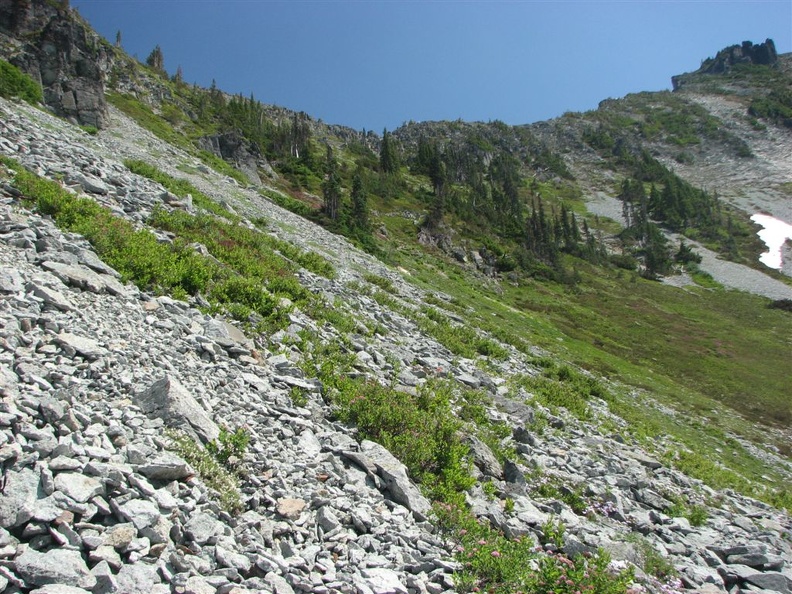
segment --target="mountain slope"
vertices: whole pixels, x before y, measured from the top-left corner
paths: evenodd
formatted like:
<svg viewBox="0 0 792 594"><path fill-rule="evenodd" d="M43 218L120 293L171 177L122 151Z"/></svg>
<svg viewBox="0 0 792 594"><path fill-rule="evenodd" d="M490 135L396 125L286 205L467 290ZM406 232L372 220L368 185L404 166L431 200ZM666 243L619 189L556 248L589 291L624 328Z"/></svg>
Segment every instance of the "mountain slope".
<svg viewBox="0 0 792 594"><path fill-rule="evenodd" d="M563 251L555 265L534 261L533 273L505 268L521 240L495 210L491 227L477 228L450 207L433 228L419 222L439 196L466 198L466 174L486 171L486 198L509 192L509 152L536 181L517 189L517 195L568 207L582 217L588 187L609 178L611 196L621 173L592 167L602 157L576 140L589 125L556 121L527 132L496 124L437 123L394 131L404 161L423 140L443 142L447 177L412 168L387 176L373 170L384 139L325 126L283 110L281 122L310 133L294 155L248 151L265 188L248 185L194 147L194 136L172 136L194 124L164 125L170 98L163 93L148 112L129 99L119 101L160 134L154 136L111 106L104 130L92 135L26 105L2 101L0 153L110 209L105 212L4 167L2 244L4 459L9 489L0 501L8 579L21 592L46 583L76 584L90 591L217 591L435 592L473 589L546 591L540 581L574 565L573 589L591 584L597 592L625 591L627 576L575 554L603 549L635 570L649 590L746 587L787 588L789 516L754 498L789 506L788 399L785 368L791 317L762 299L718 289L689 287L684 291ZM358 169L369 190L374 244L387 265L325 229L272 203L311 205L328 186L306 155L320 134L333 146L344 185ZM197 472L206 467L189 440L162 437L163 425L185 429L240 472L241 498L209 481L217 471L194 478L177 458L150 463L175 442ZM169 82L130 63L130 79L172 90ZM146 403L162 390L181 399L163 415ZM123 288L93 249L137 285ZM319 211L307 214L332 229L350 232ZM499 225L504 234L482 247L482 234ZM408 475L372 439L385 445L406 463ZM428 524L428 498L441 502ZM251 334L247 339L230 325L233 320ZM277 121L262 137L278 138ZM727 134L719 151L736 147Z"/></svg>

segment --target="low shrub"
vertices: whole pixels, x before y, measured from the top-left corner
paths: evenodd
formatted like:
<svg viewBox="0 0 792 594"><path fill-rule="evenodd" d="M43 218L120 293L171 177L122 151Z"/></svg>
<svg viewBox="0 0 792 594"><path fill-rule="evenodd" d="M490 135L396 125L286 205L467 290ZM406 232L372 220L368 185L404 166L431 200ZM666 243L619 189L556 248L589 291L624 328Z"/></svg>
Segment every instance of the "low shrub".
<svg viewBox="0 0 792 594"><path fill-rule="evenodd" d="M619 569L611 564L609 555L602 550L594 554L571 557L561 554L546 554L541 552L541 547L536 547L532 539L524 537L510 539L491 527L488 522L479 522L468 511L446 504L435 505L435 513L439 524L457 544L454 548L455 559L463 566L454 576L457 591L464 593L473 592L489 592L495 594L546 594L550 592L561 594L589 593L594 594L625 594L633 580L633 572L629 569ZM554 542L559 541L563 531L557 527Z"/></svg>
<svg viewBox="0 0 792 594"><path fill-rule="evenodd" d="M205 484L215 492L218 501L225 510L232 514L240 513L243 507L239 490L239 485L237 477L223 466L209 451L203 448L185 433L176 431L169 431L168 435L172 442L172 449L188 462Z"/></svg>
<svg viewBox="0 0 792 594"><path fill-rule="evenodd" d="M235 469L241 462L247 450L250 438L249 432L245 429L241 427L232 432L225 427L221 427L219 435L217 439L207 443L206 450L221 464L230 469Z"/></svg>

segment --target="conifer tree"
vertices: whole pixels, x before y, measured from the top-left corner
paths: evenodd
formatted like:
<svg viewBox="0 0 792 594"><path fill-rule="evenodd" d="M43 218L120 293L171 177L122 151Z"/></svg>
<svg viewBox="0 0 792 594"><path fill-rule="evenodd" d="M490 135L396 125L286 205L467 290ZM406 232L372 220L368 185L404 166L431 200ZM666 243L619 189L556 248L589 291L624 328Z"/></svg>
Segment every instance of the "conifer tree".
<svg viewBox="0 0 792 594"><path fill-rule="evenodd" d="M353 226L363 231L369 231L367 198L360 172L356 172L353 178L351 192L352 222Z"/></svg>
<svg viewBox="0 0 792 594"><path fill-rule="evenodd" d="M395 173L398 169L398 161L394 144L390 134L388 133L387 129L384 129L380 153L380 168L385 173Z"/></svg>
<svg viewBox="0 0 792 594"><path fill-rule="evenodd" d="M146 64L153 69L159 72L164 72L164 58L163 53L159 45L156 45L146 60Z"/></svg>
<svg viewBox="0 0 792 594"><path fill-rule="evenodd" d="M325 177L322 186L324 202L324 209L325 213L330 219L334 221L338 219L341 195L341 186L336 163L332 148L328 143L326 152Z"/></svg>

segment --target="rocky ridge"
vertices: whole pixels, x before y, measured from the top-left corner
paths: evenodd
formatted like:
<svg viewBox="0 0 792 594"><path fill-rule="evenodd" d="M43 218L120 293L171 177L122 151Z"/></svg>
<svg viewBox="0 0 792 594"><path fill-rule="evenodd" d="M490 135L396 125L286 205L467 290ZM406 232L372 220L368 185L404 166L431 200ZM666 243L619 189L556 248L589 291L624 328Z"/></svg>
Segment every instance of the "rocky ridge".
<svg viewBox="0 0 792 594"><path fill-rule="evenodd" d="M430 507L398 462L378 444L355 441L355 431L335 422L317 381L303 375L295 363L303 355L298 330L309 327L327 342L339 339L335 330L295 311L287 331L249 341L222 320L209 317L190 304L146 294L122 284L81 237L60 232L50 220L21 209L15 188L3 185L0 223L1 406L0 434L3 480L0 498L0 583L7 592L253 592L436 593L454 590L452 546L426 519ZM488 414L513 426L509 443L519 455L503 467L483 443L471 443L477 470L496 487L494 497L477 485L468 496L474 511L511 535L537 536L548 520L561 520L568 527L563 548L571 554L603 546L620 562L639 564L649 550L677 568L681 581L669 587L705 592L792 591L790 518L764 504L730 493L714 492L594 425L548 413L553 428L540 433L531 421L538 410L511 399L503 384L510 373L532 370L515 352L496 372L483 373L474 361L457 358L417 329L412 321L350 288L349 281L362 282L362 272L373 270L392 281L398 298L407 305L421 303L422 293L384 266L332 235L206 169L190 181L246 217L267 217L280 237L325 254L339 269L336 281L301 272L306 287L333 300L339 297L365 324L382 324L387 333L352 337L360 372L410 391L436 374L488 391L494 402ZM27 106L0 102L0 152L143 225L155 204L173 208L163 187L129 173L119 160L146 157L174 175L193 159L147 134L117 113L109 130L94 137ZM186 462L170 451L164 427L176 425L205 440L216 437L221 425L236 427L243 418L252 440L245 459L244 512L234 517L225 512ZM563 501L535 494L541 481L583 486L592 508L576 512ZM667 514L673 494L708 506L709 517L701 527ZM306 394L305 405L298 406L289 395L294 386ZM658 590L661 584L638 571L648 589ZM610 416L603 402L597 413Z"/></svg>

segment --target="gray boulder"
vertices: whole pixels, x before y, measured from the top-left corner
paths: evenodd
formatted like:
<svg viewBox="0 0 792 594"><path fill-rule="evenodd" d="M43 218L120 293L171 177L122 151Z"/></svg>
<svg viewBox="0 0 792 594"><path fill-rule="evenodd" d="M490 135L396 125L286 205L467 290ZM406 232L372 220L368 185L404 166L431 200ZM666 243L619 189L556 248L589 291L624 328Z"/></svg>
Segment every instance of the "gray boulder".
<svg viewBox="0 0 792 594"><path fill-rule="evenodd" d="M24 552L15 559L15 567L18 574L29 584L39 586L50 584L63 584L74 585L80 588L91 589L96 585L96 578L89 571L87 565L78 551L66 549L55 549L42 553L26 547Z"/></svg>
<svg viewBox="0 0 792 594"><path fill-rule="evenodd" d="M394 501L403 505L412 511L416 519L425 520L431 510L431 506L429 502L420 492L408 477L406 467L387 450L381 445L371 441L365 440L361 443L361 451L377 469L377 473L383 480L386 488Z"/></svg>
<svg viewBox="0 0 792 594"><path fill-rule="evenodd" d="M473 435L468 435L465 440L465 444L469 445L474 465L486 476L492 477L500 479L503 478L503 470L499 462L489 447L479 439Z"/></svg>
<svg viewBox="0 0 792 594"><path fill-rule="evenodd" d="M135 402L149 417L162 419L167 424L172 427L183 430L205 442L211 441L218 438L220 432L219 428L192 395L173 377L167 375L153 383L150 387L135 396Z"/></svg>
<svg viewBox="0 0 792 594"><path fill-rule="evenodd" d="M16 527L30 520L33 516L39 495L40 485L40 474L28 468L24 468L17 472L10 472L8 476L9 486L0 497L0 525L4 528ZM40 493L41 497L44 497L44 493Z"/></svg>

